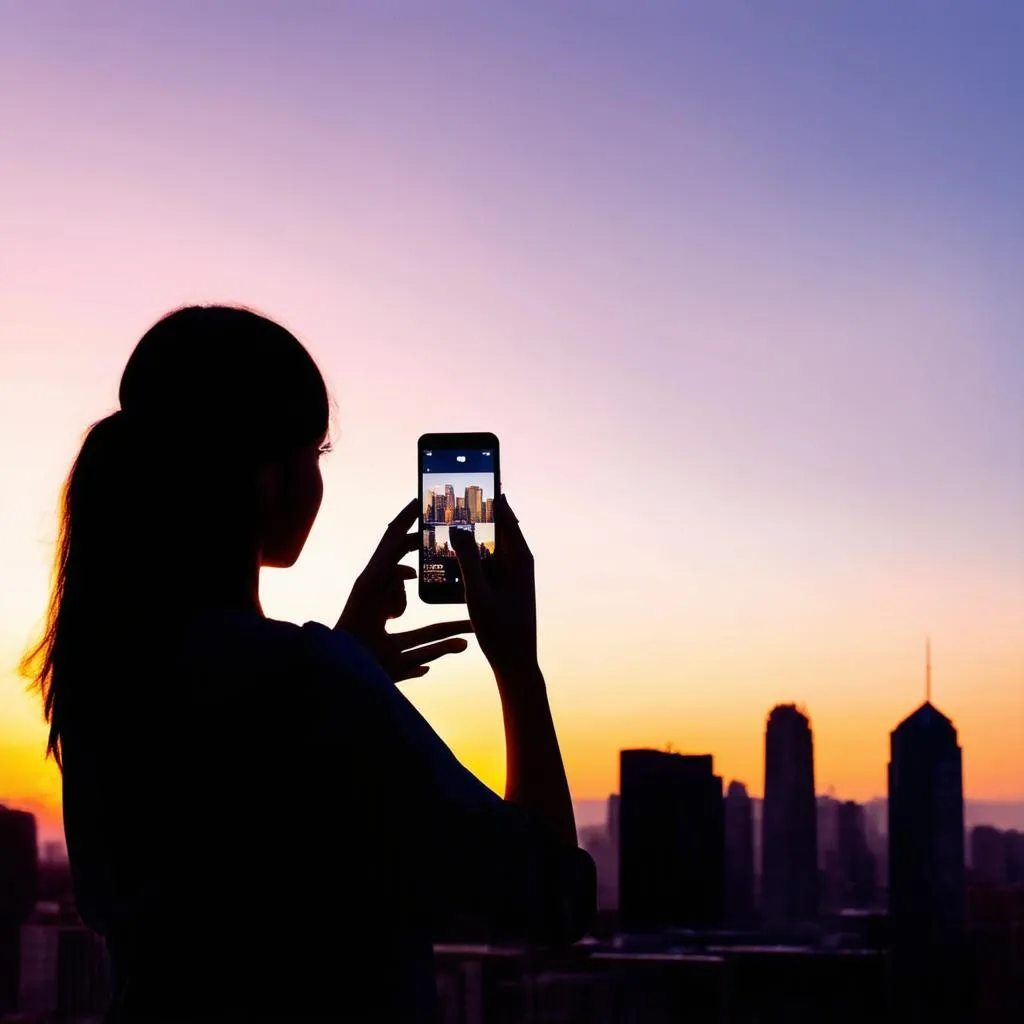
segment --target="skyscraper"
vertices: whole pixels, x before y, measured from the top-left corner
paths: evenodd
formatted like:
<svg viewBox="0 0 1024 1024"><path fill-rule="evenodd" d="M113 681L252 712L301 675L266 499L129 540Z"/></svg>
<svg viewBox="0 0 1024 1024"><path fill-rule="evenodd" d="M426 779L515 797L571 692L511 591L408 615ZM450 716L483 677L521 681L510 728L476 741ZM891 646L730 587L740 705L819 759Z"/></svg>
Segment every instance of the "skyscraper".
<svg viewBox="0 0 1024 1024"><path fill-rule="evenodd" d="M901 999L929 1012L951 1007L961 994L958 984L965 916L964 813L961 749L954 724L930 702L930 654L929 652L925 702L892 731L889 771L889 918Z"/></svg>
<svg viewBox="0 0 1024 1024"><path fill-rule="evenodd" d="M929 935L959 931L963 924L965 878L962 773L962 755L954 724L928 701L892 731L889 776L890 914L893 926Z"/></svg>
<svg viewBox="0 0 1024 1024"><path fill-rule="evenodd" d="M468 521L475 524L483 522L483 492L482 488L476 485L471 485L465 488L465 505L468 512Z"/></svg>
<svg viewBox="0 0 1024 1024"><path fill-rule="evenodd" d="M432 491L432 510L431 514L433 522L442 524L446 522L445 509L445 500L444 493L439 489Z"/></svg>
<svg viewBox="0 0 1024 1024"><path fill-rule="evenodd" d="M772 710L767 723L765 753L765 792L762 823L762 908L766 924L777 929L797 928L813 923L817 917L819 892L817 818L814 773L813 737L808 717L793 705L780 705Z"/></svg>
<svg viewBox="0 0 1024 1024"><path fill-rule="evenodd" d="M754 829L752 804L745 785L733 780L729 785L725 802L725 919L731 926L742 927L751 924L755 909L754 886Z"/></svg>
<svg viewBox="0 0 1024 1024"><path fill-rule="evenodd" d="M724 878L724 809L721 778L714 775L711 755L692 756L644 749L620 751L619 852L619 906L621 926L630 931L657 930L668 926L707 928L718 926L722 918Z"/></svg>

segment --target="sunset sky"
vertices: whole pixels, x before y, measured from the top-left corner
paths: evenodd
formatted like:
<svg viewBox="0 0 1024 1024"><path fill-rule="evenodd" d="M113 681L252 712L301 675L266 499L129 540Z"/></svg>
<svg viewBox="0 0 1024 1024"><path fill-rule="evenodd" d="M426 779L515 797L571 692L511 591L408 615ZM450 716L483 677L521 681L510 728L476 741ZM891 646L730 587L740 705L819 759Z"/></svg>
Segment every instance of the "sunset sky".
<svg viewBox="0 0 1024 1024"><path fill-rule="evenodd" d="M501 437L504 486L537 557L543 662L575 796L596 799L615 789L620 746L653 745L715 754L718 771L761 792L764 719L777 701L806 705L814 727L818 785L856 799L884 793L889 730L923 699L925 635L932 635L935 700L959 726L969 797L1024 798L1024 238L1024 4L869 0L782 2L328 2L0 3L0 797L57 817L59 778L42 757L45 730L14 668L45 607L59 486L88 424L115 408L118 377L135 340L164 311L190 301L231 301L258 307L296 331L324 369L339 408L335 451L327 460L324 508L298 567L264 576L265 608L278 618L333 620L386 523L416 494L415 441L425 431L492 430ZM477 648L405 688L467 764L500 789L504 764L498 698ZM410 626L433 619L411 591ZM168 547L168 571L192 572Z"/></svg>

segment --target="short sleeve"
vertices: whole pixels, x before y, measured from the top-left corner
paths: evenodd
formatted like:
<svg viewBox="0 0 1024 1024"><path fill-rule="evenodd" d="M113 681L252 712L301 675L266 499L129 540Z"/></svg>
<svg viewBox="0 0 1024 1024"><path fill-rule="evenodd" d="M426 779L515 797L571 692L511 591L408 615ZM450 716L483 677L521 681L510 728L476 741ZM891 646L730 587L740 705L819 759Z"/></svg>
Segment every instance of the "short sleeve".
<svg viewBox="0 0 1024 1024"><path fill-rule="evenodd" d="M373 840L388 847L407 885L433 903L437 913L466 913L486 923L493 935L548 944L577 942L590 927L596 907L596 876L593 861L585 851L559 843L545 826L519 806L501 798L466 769L418 711L360 644L348 635L313 622L302 627L304 665L317 694L317 713L326 729L323 742L337 744L350 771L358 773L361 801Z"/></svg>

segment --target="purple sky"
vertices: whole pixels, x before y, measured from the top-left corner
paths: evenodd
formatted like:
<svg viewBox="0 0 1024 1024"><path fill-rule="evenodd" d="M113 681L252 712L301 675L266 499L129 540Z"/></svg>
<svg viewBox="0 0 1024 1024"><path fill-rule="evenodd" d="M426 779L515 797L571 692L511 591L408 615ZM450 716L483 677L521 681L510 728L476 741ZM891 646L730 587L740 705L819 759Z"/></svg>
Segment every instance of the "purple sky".
<svg viewBox="0 0 1024 1024"><path fill-rule="evenodd" d="M1022 795L1016 740L1024 726L1024 291L1023 5L1015 3L832 2L280 3L0 3L0 459L6 479L0 504L0 666L12 665L44 605L55 494L84 428L114 405L118 375L135 339L166 308L196 299L246 302L280 318L306 341L328 376L340 410L324 510L298 568L266 578L267 608L284 617L331 619L386 522L413 496L412 448L423 429L495 429L502 439L503 481L537 555L544 654L576 794L610 792L619 744L653 743L714 752L721 771L759 788L763 719L776 700L803 700L815 721L820 780L854 796L883 791L888 730L920 699L925 633L934 635L936 698L957 720L967 751L967 789L979 796ZM410 692L457 750L490 780L501 774L500 718L475 651ZM39 725L11 674L0 764L34 765ZM52 789L52 778L31 767L26 785ZM557 490L569 503L552 517L549 496Z"/></svg>

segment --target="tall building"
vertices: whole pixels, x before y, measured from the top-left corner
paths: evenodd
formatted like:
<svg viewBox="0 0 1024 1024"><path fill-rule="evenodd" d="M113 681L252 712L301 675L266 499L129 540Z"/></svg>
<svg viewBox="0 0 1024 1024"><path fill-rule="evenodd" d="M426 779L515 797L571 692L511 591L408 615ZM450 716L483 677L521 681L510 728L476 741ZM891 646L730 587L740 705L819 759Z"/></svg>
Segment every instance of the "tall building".
<svg viewBox="0 0 1024 1024"><path fill-rule="evenodd" d="M755 874L753 807L745 785L735 780L729 784L725 802L725 920L734 927L748 926L752 923L755 912L754 878Z"/></svg>
<svg viewBox="0 0 1024 1024"><path fill-rule="evenodd" d="M766 925L776 929L801 928L817 920L819 894L817 818L814 772L813 738L809 720L795 705L780 705L772 710L767 722L765 752L765 791L762 824L762 909Z"/></svg>
<svg viewBox="0 0 1024 1024"><path fill-rule="evenodd" d="M452 515L456 507L456 502L454 486L451 484L445 484L445 499L446 519L447 523L452 521Z"/></svg>
<svg viewBox="0 0 1024 1024"><path fill-rule="evenodd" d="M954 724L930 703L925 703L896 728L891 736L891 757L889 772L890 916L894 929L932 936L958 933L963 925L965 880L962 769L962 756Z"/></svg>
<svg viewBox="0 0 1024 1024"><path fill-rule="evenodd" d="M17 1009L20 966L20 929L33 911L37 895L39 869L36 822L32 814L0 806L0 1017Z"/></svg>
<svg viewBox="0 0 1024 1024"><path fill-rule="evenodd" d="M892 732L889 771L889 917L897 984L900 1011L923 1013L953 1008L963 995L958 967L962 963L965 914L964 811L961 750L955 725L930 702L930 661L928 657L926 701Z"/></svg>
<svg viewBox="0 0 1024 1024"><path fill-rule="evenodd" d="M432 492L432 510L431 514L433 522L442 524L446 522L444 493L439 489Z"/></svg>
<svg viewBox="0 0 1024 1024"><path fill-rule="evenodd" d="M465 505L468 512L468 521L475 524L483 521L483 492L482 488L476 485L471 485L466 487L465 492Z"/></svg>
<svg viewBox="0 0 1024 1024"><path fill-rule="evenodd" d="M620 751L619 852L619 918L625 931L653 931L667 927L713 928L722 922L724 880L724 807L721 778L714 775L711 755L688 756L675 753L640 749Z"/></svg>
<svg viewBox="0 0 1024 1024"><path fill-rule="evenodd" d="M840 901L843 908L865 910L870 908L875 898L877 881L875 859L868 846L863 806L851 801L839 805L837 823L838 859L841 883Z"/></svg>
<svg viewBox="0 0 1024 1024"><path fill-rule="evenodd" d="M493 510L494 500L493 498L487 498L484 502L484 516L483 521L486 523L494 523L494 514Z"/></svg>

